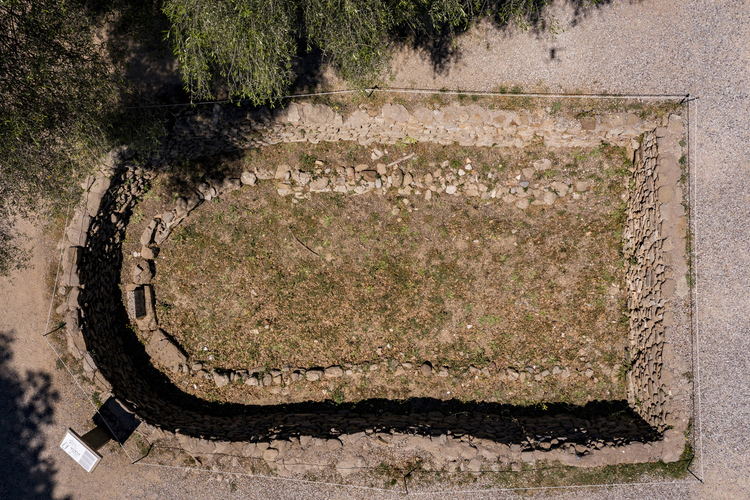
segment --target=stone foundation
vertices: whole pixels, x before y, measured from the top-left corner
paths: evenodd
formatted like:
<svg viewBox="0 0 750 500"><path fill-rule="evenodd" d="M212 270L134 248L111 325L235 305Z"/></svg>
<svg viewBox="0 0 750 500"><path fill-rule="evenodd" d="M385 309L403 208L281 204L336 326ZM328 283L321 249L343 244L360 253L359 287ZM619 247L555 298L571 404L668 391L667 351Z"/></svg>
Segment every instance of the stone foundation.
<svg viewBox="0 0 750 500"><path fill-rule="evenodd" d="M679 410L669 398L663 365L669 308L665 267L684 257L684 216L665 224L664 213L682 199L670 170L682 131L679 117L672 116L658 128L629 114L575 120L462 106L432 110L387 104L376 117L360 110L345 118L324 105L292 105L273 114L264 111L248 113L236 108L216 109L212 116L190 115L178 119L173 136L163 151L136 169L127 150L112 152L100 173L84 182L86 196L67 230L63 282L63 301L57 311L66 317L69 348L76 357L83 358L86 375L104 390L109 390L149 425L174 435L185 450L194 455L228 453L263 459L281 474L302 473L315 456L334 465L364 463L367 451L380 447L430 455L434 468L461 469L475 472L542 459L582 466L678 459L685 443ZM626 253L632 264L628 277L633 368L629 374L629 406L624 402L592 403L581 408L552 404L545 410L517 408L498 404L415 399L403 402L370 400L356 404L310 403L270 406L213 404L185 394L154 366L149 353L165 352L179 366L183 355L163 333L157 346L143 346L129 326L126 294L136 288L119 288L122 262L121 244L131 212L157 171L168 168L165 158L187 158L282 142L353 140L366 144L414 140L477 146L523 146L540 137L548 147L593 147L604 141L638 150L628 213ZM141 237L143 262L151 261L174 227L205 199L257 180L258 173L248 173L240 179L224 179L213 185L208 183L190 196L178 200L173 210L156 218ZM140 328L151 330L158 328L150 293L142 293L148 303L130 308ZM133 274L134 286L148 283L149 265L139 265ZM678 280L675 293L680 294L684 285ZM634 139L646 133L641 146ZM668 254L668 248L682 250Z"/></svg>

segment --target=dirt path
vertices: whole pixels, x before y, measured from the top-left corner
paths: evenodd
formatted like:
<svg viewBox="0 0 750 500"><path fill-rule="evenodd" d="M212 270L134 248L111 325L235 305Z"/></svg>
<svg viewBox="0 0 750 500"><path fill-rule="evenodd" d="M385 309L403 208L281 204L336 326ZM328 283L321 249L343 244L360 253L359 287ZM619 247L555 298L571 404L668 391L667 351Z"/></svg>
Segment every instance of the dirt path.
<svg viewBox="0 0 750 500"><path fill-rule="evenodd" d="M618 498L740 498L747 495L750 473L750 437L742 424L750 420L750 363L746 362L750 346L747 327L750 322L750 252L747 245L747 216L750 204L750 106L747 89L750 48L750 11L746 2L667 1L606 4L571 25L571 10L563 7L558 15L566 32L556 36L474 30L461 39L458 61L449 61L438 74L428 59L418 60L411 51L398 54L391 86L490 90L512 84L566 91L585 90L608 92L687 92L700 96L698 128L698 191L699 311L701 343L702 424L705 461L696 470L705 473L705 484L630 486L592 490L540 491L539 497ZM38 227L28 224L27 229L35 248L30 268L0 282L0 368L0 417L4 432L3 496L7 498L325 498L388 497L401 495L274 480L253 479L131 466L122 453L109 453L94 474L86 474L57 447L66 427L87 429L92 412L66 374L56 369L54 355L40 338L47 312L46 269L55 252ZM514 497L514 493L455 493L459 498Z"/></svg>

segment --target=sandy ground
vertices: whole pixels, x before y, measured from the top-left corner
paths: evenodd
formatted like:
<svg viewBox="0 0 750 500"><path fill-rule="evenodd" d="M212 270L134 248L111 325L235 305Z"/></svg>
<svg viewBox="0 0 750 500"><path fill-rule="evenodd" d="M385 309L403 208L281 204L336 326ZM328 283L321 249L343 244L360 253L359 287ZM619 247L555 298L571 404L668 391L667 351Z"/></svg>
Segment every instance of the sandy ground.
<svg viewBox="0 0 750 500"><path fill-rule="evenodd" d="M750 498L750 433L746 432L750 415L750 249L747 236L750 211L750 104L747 85L750 80L750 3L743 1L724 2L663 0L613 2L574 20L571 8L560 6L557 13L565 32L555 36L477 28L460 39L457 59L447 61L438 73L429 58L408 50L397 55L390 86L487 90L514 84L551 90L644 93L689 93L701 99L691 106L691 141L698 140L691 160L697 160L698 301L702 442L697 449L703 458L692 468L704 481L677 484L537 491L538 498ZM132 465L122 452L109 452L94 474L87 474L57 447L67 426L86 430L93 411L66 373L55 368L55 356L42 339L49 298L44 279L51 259L56 258L55 243L45 240L37 224L25 224L34 249L32 266L8 279L0 279L0 389L0 422L4 430L1 498L377 498L403 495L278 480L224 476ZM514 498L518 492L458 493L418 496L449 498Z"/></svg>

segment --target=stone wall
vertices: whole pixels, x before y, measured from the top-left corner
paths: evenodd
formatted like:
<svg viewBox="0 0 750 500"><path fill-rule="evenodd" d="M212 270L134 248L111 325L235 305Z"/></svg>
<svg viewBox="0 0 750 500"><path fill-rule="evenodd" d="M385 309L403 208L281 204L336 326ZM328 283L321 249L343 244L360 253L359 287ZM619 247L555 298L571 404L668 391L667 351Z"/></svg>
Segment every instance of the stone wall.
<svg viewBox="0 0 750 500"><path fill-rule="evenodd" d="M628 204L624 253L630 263L627 278L630 325L629 341L630 345L631 369L628 374L628 398L631 405L644 419L662 433L671 427L675 437L685 430L686 422L675 415L678 411L672 401L673 390L670 383L674 374L665 372L666 357L665 348L671 340L668 336L677 301L687 295L685 256L686 221L682 204L682 191L677 182L681 174L679 163L680 149L677 143L682 140L683 128L682 121L673 115L664 126L646 134L635 155L633 185Z"/></svg>
<svg viewBox="0 0 750 500"><path fill-rule="evenodd" d="M658 125L643 120L633 113L588 117L579 120L548 114L485 109L475 104L467 106L454 105L434 110L424 107L408 110L401 104L386 104L379 114L360 109L345 117L325 105L292 103L286 108L270 111L264 108L249 112L237 107L215 108L212 114L187 113L176 120L172 136L161 152L161 157L167 162L179 157L191 158L287 142L355 141L363 145L377 144L392 144L401 140L485 147L523 147L535 140L542 139L546 147L596 147L603 141L619 146L630 146L631 141Z"/></svg>
<svg viewBox="0 0 750 500"><path fill-rule="evenodd" d="M402 402L371 400L356 404L310 403L270 406L221 404L200 400L183 392L153 365L151 358L160 346L143 346L130 328L123 296L141 286L146 302L146 315L140 316L139 328L156 329L153 296L147 284L149 253L169 235L170 229L205 199L218 193L216 186L204 186L191 196L178 200L174 210L157 218L142 239L145 264L134 273L134 286L121 290L121 242L138 196L144 193L156 171L166 168L165 158L190 157L286 141L352 140L391 143L407 137L438 142L448 141L480 146L505 145L521 146L538 134L550 146L592 147L602 140L635 147L632 139L654 127L632 115L589 118L581 122L482 109L477 106L452 107L433 112L420 107L410 113L400 105L386 105L376 117L359 110L345 119L323 105L293 105L273 115L266 112L237 115L237 109L219 110L210 118L193 115L176 121L175 136L164 151L135 168L126 150L112 152L101 172L85 181L86 196L67 230L60 295L65 297L57 311L66 317L68 345L74 356L84 359L85 374L104 390L109 390L149 424L176 435L183 448L194 454L228 452L261 458L287 472L300 472L294 466L309 447L321 444L335 454L330 460L348 459L365 449L409 440L407 448L428 452L450 469L460 465L476 472L497 467L498 460L516 463L544 458L582 466L678 459L684 443L668 431L660 441L668 407L653 386L662 388L658 364L661 346L655 318L662 313L658 288L661 261L651 249L659 238L653 181L653 133L642 144L635 175L637 194L630 204L628 230L638 242L627 249L639 263L631 274L631 309L635 315L631 340L637 348L631 379L632 400L642 419L621 402L592 404L577 408L553 404L545 412L489 403L469 403L424 399ZM219 189L232 189L239 180L223 180Z"/></svg>

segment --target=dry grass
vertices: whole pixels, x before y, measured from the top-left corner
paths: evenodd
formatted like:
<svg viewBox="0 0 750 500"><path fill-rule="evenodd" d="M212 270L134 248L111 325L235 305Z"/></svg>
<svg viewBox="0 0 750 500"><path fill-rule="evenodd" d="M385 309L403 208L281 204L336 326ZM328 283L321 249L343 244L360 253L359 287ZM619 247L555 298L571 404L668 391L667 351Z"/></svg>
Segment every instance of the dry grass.
<svg viewBox="0 0 750 500"><path fill-rule="evenodd" d="M410 196L409 213L402 196L315 194L310 201L278 197L270 181L203 205L172 235L159 256L155 283L160 324L174 335L195 361L223 368L279 368L285 363L306 368L336 364L364 365L385 360L451 366L457 375L469 365L530 368L536 373L557 366L570 368L574 375L565 382L549 377L540 382L512 387L493 376L474 385L470 376L424 383L380 372L323 390L323 395L336 391L344 399L448 394L466 399L584 402L588 400L624 398L622 381L617 378L618 367L625 363L626 325L623 321L624 293L624 263L620 255L624 180L622 151L606 146L590 151L545 151L538 147L522 151L401 144L389 148L389 159L415 152L418 158L408 166L419 177L444 160L463 165L467 157L481 174L493 173L490 184L507 182L537 158L550 157L554 167L544 173L546 180L590 180L594 188L581 199L562 198L552 206L532 206L524 211L502 202L441 195L428 202L420 196ZM272 146L249 155L246 162L262 164L287 163L312 170L316 158L324 161L322 168L370 162L369 149L354 145ZM173 197L164 181L140 207L144 214L158 213L157 207ZM245 400L248 388L227 388L220 393L207 385L195 391L211 399ZM300 390L295 398L320 399L322 395ZM590 365L597 374L592 380L580 375ZM189 178L195 173L186 166L176 174ZM138 234L143 219L128 234ZM241 165L224 165L224 169L237 170Z"/></svg>

